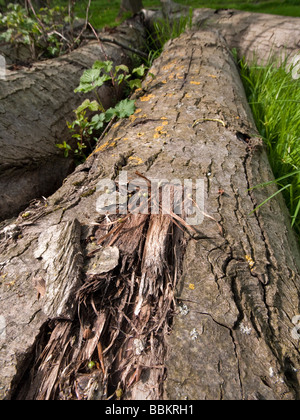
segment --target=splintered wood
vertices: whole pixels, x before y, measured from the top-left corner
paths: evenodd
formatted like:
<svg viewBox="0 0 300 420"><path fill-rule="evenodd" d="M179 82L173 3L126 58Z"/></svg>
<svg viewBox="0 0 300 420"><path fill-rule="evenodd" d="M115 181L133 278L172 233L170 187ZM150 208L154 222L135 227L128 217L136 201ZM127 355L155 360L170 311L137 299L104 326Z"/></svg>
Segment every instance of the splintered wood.
<svg viewBox="0 0 300 420"><path fill-rule="evenodd" d="M88 239L89 243L97 237L97 249L89 253L90 261L89 266L93 265L93 260L97 260L92 274L87 274L83 284L77 293L78 317L76 322L56 321L48 327L52 330L49 341L37 357L37 363L32 373L33 381L28 383L29 389L24 397L34 399L105 399L114 395L117 390L122 390L122 399L162 399L162 385L165 375L166 342L175 306L174 299L174 292L181 266L184 243L183 239L185 221L180 227L180 216L175 221L170 214L133 214L129 213L120 224L118 215L112 215L98 224L94 237ZM105 263L106 254L109 258L110 266Z"/></svg>

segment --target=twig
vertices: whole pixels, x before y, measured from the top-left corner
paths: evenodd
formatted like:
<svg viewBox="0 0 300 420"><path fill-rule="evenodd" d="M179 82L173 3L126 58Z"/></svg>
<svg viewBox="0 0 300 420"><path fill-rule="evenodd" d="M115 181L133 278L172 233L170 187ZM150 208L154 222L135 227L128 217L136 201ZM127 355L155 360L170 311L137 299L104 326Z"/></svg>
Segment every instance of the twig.
<svg viewBox="0 0 300 420"><path fill-rule="evenodd" d="M94 35L98 41L102 51L107 61L108 61L108 57L103 47L101 39L100 40L99 36L94 28L90 22L88 22L88 25L91 29Z"/></svg>
<svg viewBox="0 0 300 420"><path fill-rule="evenodd" d="M116 45L120 46L120 47L132 52L145 58L148 58L148 55L145 53L139 50L128 46L114 39L102 38L99 39L103 42L112 43Z"/></svg>
<svg viewBox="0 0 300 420"><path fill-rule="evenodd" d="M100 340L97 345L97 348L98 356L101 368L104 375L105 375L105 368L103 354L102 346Z"/></svg>
<svg viewBox="0 0 300 420"><path fill-rule="evenodd" d="M39 24L41 28L45 42L47 42L46 31L43 23L39 17L38 17L34 8L31 2L31 0L26 0L26 2L29 6L31 10Z"/></svg>
<svg viewBox="0 0 300 420"><path fill-rule="evenodd" d="M59 32L55 30L53 30L53 31L46 34L49 36L50 36L54 34L58 35L60 37L67 43L70 48L71 48L72 45L71 44L69 40L63 35Z"/></svg>
<svg viewBox="0 0 300 420"><path fill-rule="evenodd" d="M107 132L111 127L115 121L116 120L116 116L115 115L106 127L104 131L102 133L97 142L99 144L102 140L106 134Z"/></svg>
<svg viewBox="0 0 300 420"><path fill-rule="evenodd" d="M209 121L217 122L221 123L224 127L226 127L226 123L223 120L215 118L202 118L197 120L193 123L192 128L193 128L198 124L202 122Z"/></svg>
<svg viewBox="0 0 300 420"><path fill-rule="evenodd" d="M111 43L119 46L122 48L132 52L144 58L148 58L148 55L145 53L139 50L128 46L114 39L105 38L99 37L97 34L97 39L102 42L105 43ZM93 38L89 36L85 36L86 39L93 39Z"/></svg>
<svg viewBox="0 0 300 420"><path fill-rule="evenodd" d="M89 23L88 21L89 15L89 11L91 4L91 0L89 0L87 7L86 12L85 24L84 24L83 28L77 37L74 42L75 45L77 42L81 37L85 30L86 30Z"/></svg>
<svg viewBox="0 0 300 420"><path fill-rule="evenodd" d="M69 0L68 5L68 12L70 27L71 39L74 39L74 5L75 7L76 0Z"/></svg>

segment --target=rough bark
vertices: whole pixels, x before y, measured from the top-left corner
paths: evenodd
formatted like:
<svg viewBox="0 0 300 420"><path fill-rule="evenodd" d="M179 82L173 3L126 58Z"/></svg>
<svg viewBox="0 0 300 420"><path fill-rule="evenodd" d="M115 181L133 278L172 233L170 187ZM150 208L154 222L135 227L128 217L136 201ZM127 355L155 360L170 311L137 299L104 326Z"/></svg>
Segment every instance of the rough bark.
<svg viewBox="0 0 300 420"><path fill-rule="evenodd" d="M5 319L6 331L0 335L0 398L58 399L102 399L122 389L124 399L154 399L161 398L180 399L295 399L299 397L299 355L297 335L292 334L294 317L299 314L300 262L299 250L282 197L278 195L256 212L252 213L257 205L276 190L274 184L265 189L249 189L272 178L265 148L256 130L235 63L224 40L212 31L190 32L169 43L150 71L157 77L148 76L141 91L137 95L137 110L135 116L114 125L102 144L47 202L28 209L26 220L21 217L2 231L0 266L1 292L1 320ZM96 206L102 192L96 185L103 179L117 180L121 170L128 171L128 179L144 176L148 179L205 179L205 218L195 234L183 220L172 215L130 214L126 216L99 216ZM68 304L69 298L60 306L60 284L68 284L67 290L75 292L79 271L81 283L76 295L77 314ZM91 373L87 368L89 360L96 360L99 366ZM53 254L58 264L54 273Z"/></svg>
<svg viewBox="0 0 300 420"><path fill-rule="evenodd" d="M73 166L71 161L64 158L61 153L55 145L66 140L71 140L71 135L66 125L66 121L70 121L74 118L73 110L77 108L82 101L83 95L73 93L74 89L78 86L80 77L84 69L91 67L95 60L111 60L117 65L122 63L131 65L131 52L111 43L100 44L96 40L60 58L36 64L32 68L13 72L7 71L6 80L0 79L0 146L1 150L0 163L0 220L14 216L33 199L52 194L60 185ZM138 18L127 21L111 33L107 35L106 39L116 39L123 44L140 49L144 49L146 32L144 27ZM105 107L111 106L115 100L112 90L109 86L103 86L99 93Z"/></svg>

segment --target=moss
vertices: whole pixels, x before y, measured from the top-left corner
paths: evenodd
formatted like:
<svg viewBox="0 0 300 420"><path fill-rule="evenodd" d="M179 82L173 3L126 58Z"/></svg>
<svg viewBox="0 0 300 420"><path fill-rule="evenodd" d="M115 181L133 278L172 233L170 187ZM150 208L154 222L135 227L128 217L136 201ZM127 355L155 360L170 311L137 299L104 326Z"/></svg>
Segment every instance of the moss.
<svg viewBox="0 0 300 420"><path fill-rule="evenodd" d="M79 181L74 182L72 185L76 187L78 187L82 185L83 184L83 180L79 180Z"/></svg>
<svg viewBox="0 0 300 420"><path fill-rule="evenodd" d="M96 187L95 187L91 189L90 189L84 193L82 195L81 193L81 198L85 198L90 196L94 194L96 191Z"/></svg>

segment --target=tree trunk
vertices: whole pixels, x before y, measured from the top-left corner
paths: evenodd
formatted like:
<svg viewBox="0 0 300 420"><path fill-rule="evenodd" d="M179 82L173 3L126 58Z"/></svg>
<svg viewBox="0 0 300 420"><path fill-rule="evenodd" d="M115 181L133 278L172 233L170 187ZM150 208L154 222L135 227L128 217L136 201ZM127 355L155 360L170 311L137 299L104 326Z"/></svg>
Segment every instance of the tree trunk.
<svg viewBox="0 0 300 420"><path fill-rule="evenodd" d="M100 44L95 40L67 55L59 58L36 64L32 68L18 71L7 72L6 80L0 79L0 146L1 150L0 163L0 220L11 217L27 206L32 199L50 195L58 188L73 166L72 161L65 159L55 145L72 139L66 125L66 121L70 121L74 118L73 110L77 108L83 99L82 95L74 93L74 89L78 86L80 77L84 69L91 67L95 60L112 60L116 65L125 64L132 65L131 59L132 53L112 43ZM133 20L125 22L105 38L115 39L127 46L143 49L145 44L146 31L138 17ZM115 100L111 87L103 86L99 93L105 107L111 107Z"/></svg>
<svg viewBox="0 0 300 420"><path fill-rule="evenodd" d="M142 0L121 0L120 10L119 13L119 18L127 12L129 12L133 14L134 15L142 10L143 8Z"/></svg>
<svg viewBox="0 0 300 420"><path fill-rule="evenodd" d="M137 97L137 109L135 115L114 125L101 146L76 170L47 202L27 209L25 221L22 216L2 231L0 266L1 285L0 398L57 399L106 399L110 396L126 399L259 399L295 399L299 397L299 361L297 324L299 320L300 256L286 207L280 195L253 213L257 205L276 190L274 184L264 189L250 190L256 185L273 179L265 148L256 130L234 60L225 42L215 32L200 31L188 33L169 43L150 71L156 78L149 75ZM196 222L179 210L184 180L198 181L197 196L193 190L183 196L198 214ZM117 195L128 208L128 214L118 214L112 206ZM150 199L153 212L134 212L134 198L147 209ZM166 206L165 193L174 201L174 207ZM202 193L206 207L202 212ZM154 185L163 192L157 194Z"/></svg>

